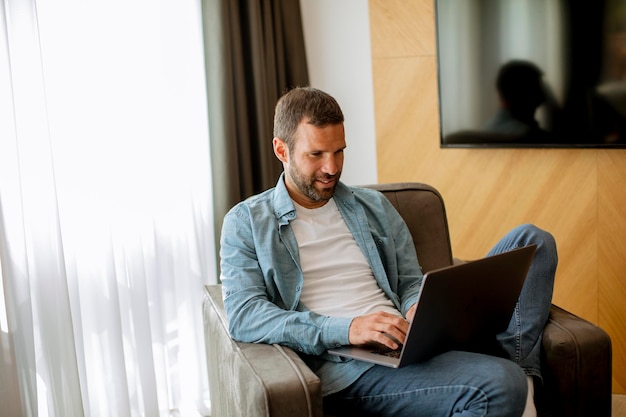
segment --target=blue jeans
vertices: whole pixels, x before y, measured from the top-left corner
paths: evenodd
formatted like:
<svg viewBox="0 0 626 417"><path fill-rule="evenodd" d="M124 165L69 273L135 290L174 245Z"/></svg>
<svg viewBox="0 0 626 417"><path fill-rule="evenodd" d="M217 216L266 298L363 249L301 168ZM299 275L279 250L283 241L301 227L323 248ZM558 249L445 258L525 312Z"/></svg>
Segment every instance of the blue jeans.
<svg viewBox="0 0 626 417"><path fill-rule="evenodd" d="M508 329L497 337L500 346L504 352L504 356L510 359L523 368L526 374L541 379L540 358L542 336L549 314L552 298L555 274L558 260L556 245L553 237L548 233L532 225L522 225L512 230L490 251L489 255L495 254L531 244L537 244L538 247Z"/></svg>
<svg viewBox="0 0 626 417"><path fill-rule="evenodd" d="M521 225L509 232L488 254L494 254L534 243L538 245L537 251L509 326L505 332L497 336L498 355L473 352L450 351L436 356L430 360L397 369L375 366L362 375L355 383L341 392L325 397L324 406L326 412L346 415L387 416L401 417L406 416L489 416L521 416L525 406L527 391L526 375L541 378L540 360L541 338L549 313L557 261L556 246L552 235L532 225Z"/></svg>

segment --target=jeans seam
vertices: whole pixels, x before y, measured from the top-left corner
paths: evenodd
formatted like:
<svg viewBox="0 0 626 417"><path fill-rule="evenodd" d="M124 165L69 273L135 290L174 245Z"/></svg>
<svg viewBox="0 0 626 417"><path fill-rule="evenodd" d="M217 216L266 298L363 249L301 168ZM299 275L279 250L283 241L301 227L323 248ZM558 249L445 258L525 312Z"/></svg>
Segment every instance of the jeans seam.
<svg viewBox="0 0 626 417"><path fill-rule="evenodd" d="M521 322L520 306L518 301L515 307L516 330L515 337L515 362L520 364L521 358L521 344L522 338L521 331L522 327Z"/></svg>
<svg viewBox="0 0 626 417"><path fill-rule="evenodd" d="M412 395L420 392L437 391L441 390L448 391L456 390L460 388L465 390L472 391L479 394L481 401L485 404L483 408L482 416L487 415L489 401L486 393L481 389L466 385L449 385L447 386L439 386L415 389L406 391L383 394L371 395L367 395L358 397L348 396L344 398L344 400L353 401L356 403L360 403L364 404L370 401L388 398L398 398Z"/></svg>

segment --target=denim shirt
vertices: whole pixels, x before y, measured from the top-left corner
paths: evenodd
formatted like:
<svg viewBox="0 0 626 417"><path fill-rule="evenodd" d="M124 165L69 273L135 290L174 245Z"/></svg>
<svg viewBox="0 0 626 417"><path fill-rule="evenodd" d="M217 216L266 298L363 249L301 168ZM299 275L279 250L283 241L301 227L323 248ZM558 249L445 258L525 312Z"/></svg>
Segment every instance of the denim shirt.
<svg viewBox="0 0 626 417"><path fill-rule="evenodd" d="M323 396L340 391L351 384L373 365L365 362L342 359L324 353L329 348L349 344L349 327L352 319L324 316L311 311L299 301L304 280L300 266L298 244L290 224L297 214L286 188L283 173L275 187L250 198L234 206L225 216L222 228L220 253L224 303L231 336L237 341L286 345L295 350L321 379ZM423 278L410 232L401 217L384 195L377 191L365 188L351 187L339 182L334 195L335 202L348 227L369 263L378 285L404 316L416 300Z"/></svg>

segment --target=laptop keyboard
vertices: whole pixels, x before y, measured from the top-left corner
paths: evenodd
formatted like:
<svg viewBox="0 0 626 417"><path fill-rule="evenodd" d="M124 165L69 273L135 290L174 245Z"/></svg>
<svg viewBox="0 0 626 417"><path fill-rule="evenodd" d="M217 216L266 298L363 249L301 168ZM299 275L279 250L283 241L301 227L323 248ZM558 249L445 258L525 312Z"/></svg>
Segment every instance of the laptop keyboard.
<svg viewBox="0 0 626 417"><path fill-rule="evenodd" d="M372 353L386 356L393 358L399 358L401 353L401 348L396 350L394 350L387 348L381 348L373 351L372 352Z"/></svg>

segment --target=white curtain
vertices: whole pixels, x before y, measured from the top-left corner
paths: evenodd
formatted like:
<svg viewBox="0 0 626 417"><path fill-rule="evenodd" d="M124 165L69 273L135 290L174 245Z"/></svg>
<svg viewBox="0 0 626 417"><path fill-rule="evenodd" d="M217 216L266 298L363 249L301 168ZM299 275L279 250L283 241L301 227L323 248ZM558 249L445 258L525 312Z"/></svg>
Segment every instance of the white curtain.
<svg viewBox="0 0 626 417"><path fill-rule="evenodd" d="M210 201L211 191L200 2L189 0L3 0L0 4L0 275L0 400L3 416L197 416L210 414L202 329L202 284L215 282L214 234Z"/></svg>

